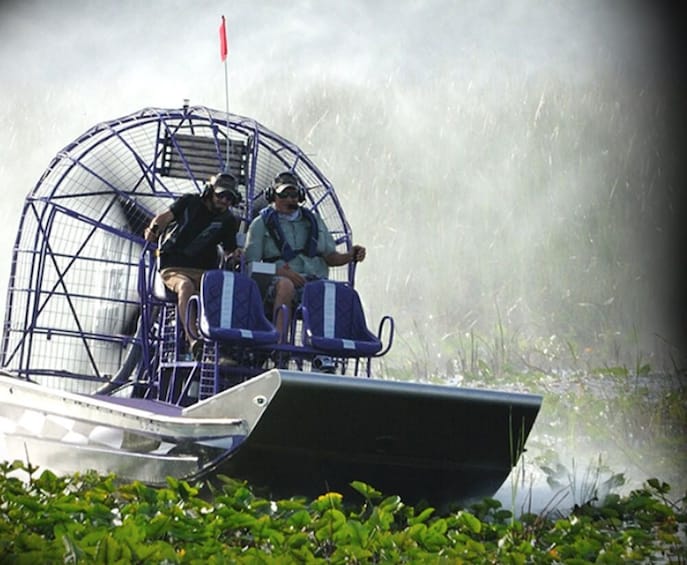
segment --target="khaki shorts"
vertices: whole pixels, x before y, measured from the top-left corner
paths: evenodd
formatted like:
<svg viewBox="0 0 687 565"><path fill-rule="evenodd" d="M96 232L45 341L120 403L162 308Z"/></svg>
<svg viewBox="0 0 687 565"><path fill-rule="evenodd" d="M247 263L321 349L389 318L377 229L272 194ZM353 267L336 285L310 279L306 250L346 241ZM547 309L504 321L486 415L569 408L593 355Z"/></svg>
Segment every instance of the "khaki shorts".
<svg viewBox="0 0 687 565"><path fill-rule="evenodd" d="M178 293L177 289L179 284L186 281L191 281L194 285L196 291L200 291L200 284L201 278L205 271L204 269L176 267L169 267L160 271L160 275L166 287L173 292Z"/></svg>

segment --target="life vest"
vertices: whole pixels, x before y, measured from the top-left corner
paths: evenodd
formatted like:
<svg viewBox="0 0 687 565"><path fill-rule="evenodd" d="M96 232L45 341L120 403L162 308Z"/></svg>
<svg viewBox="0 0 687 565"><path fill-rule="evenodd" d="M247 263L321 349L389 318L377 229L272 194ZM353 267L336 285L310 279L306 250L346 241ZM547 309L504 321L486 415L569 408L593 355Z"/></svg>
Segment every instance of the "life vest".
<svg viewBox="0 0 687 565"><path fill-rule="evenodd" d="M309 229L305 247L304 249L293 249L286 240L284 233L280 224L278 212L272 207L268 206L260 212L266 227L270 235L274 241L281 254L281 259L288 262L301 253L314 258L317 254L319 230L317 219L314 213L303 207L300 208L301 213L309 224ZM270 261L270 257L264 260Z"/></svg>

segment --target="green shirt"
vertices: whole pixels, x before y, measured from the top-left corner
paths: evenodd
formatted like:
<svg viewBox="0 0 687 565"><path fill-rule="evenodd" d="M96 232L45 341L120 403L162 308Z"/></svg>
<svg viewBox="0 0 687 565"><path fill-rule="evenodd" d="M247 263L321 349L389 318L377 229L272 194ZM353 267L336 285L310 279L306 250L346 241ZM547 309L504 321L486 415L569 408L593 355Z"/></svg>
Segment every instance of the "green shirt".
<svg viewBox="0 0 687 565"><path fill-rule="evenodd" d="M315 214L318 225L317 255L313 257L301 252L294 258L288 262L290 269L304 276L311 275L327 279L329 270L324 258L336 250L336 245L334 240L320 216ZM248 230L246 243L245 258L247 262L258 261L275 261L277 269L286 262L280 257L280 251L265 224L262 215L258 215L251 223ZM310 230L310 223L299 211L295 219L291 220L288 216L279 214L279 220L285 239L293 250L300 250L305 249Z"/></svg>

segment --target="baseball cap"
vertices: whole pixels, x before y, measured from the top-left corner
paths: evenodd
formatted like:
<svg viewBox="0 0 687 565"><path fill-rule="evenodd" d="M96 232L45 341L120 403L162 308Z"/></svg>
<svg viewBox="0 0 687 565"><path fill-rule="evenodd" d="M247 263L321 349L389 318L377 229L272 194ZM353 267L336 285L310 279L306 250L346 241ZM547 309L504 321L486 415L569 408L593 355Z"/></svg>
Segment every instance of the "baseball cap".
<svg viewBox="0 0 687 565"><path fill-rule="evenodd" d="M284 191L290 188L292 189L299 190L299 183L298 179L294 173L288 172L283 172L276 176L273 184L275 193L279 194Z"/></svg>
<svg viewBox="0 0 687 565"><path fill-rule="evenodd" d="M219 173L213 176L210 181L213 186L216 193L220 193L228 191L235 191L238 183L236 177L230 173Z"/></svg>
<svg viewBox="0 0 687 565"><path fill-rule="evenodd" d="M235 204L241 203L242 199L241 195L237 187L238 182L235 176L230 173L219 173L210 178L210 183L212 186L215 194L218 195L226 193L230 193Z"/></svg>

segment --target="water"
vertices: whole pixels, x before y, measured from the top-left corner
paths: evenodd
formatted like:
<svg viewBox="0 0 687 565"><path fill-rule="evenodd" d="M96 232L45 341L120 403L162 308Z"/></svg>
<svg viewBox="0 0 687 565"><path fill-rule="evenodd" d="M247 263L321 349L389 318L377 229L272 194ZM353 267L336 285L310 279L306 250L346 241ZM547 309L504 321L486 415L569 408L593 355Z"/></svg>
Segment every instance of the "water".
<svg viewBox="0 0 687 565"><path fill-rule="evenodd" d="M538 388L549 374L566 369L590 382L597 367L664 370L672 375L683 354L682 281L676 269L680 174L670 82L672 54L666 14L630 3L500 2L351 2L345 3L277 2L197 3L191 14L185 2L153 2L143 7L132 0L109 6L66 1L58 7L37 2L6 3L0 8L1 144L0 173L3 185L0 290L4 296L12 244L24 196L59 149L95 123L150 105L176 107L184 100L219 108L224 107L224 72L218 57L217 29L221 12L228 8L230 111L252 116L302 146L335 184L358 242L368 246L368 259L358 270L358 282L372 325L386 312L397 318L398 340L382 369L385 375L455 382L478 370L488 386L500 386L495 375L525 367L535 375L523 388ZM582 469L599 451L571 440L568 427L541 449L557 444L568 466L576 454ZM545 404L542 422L556 421ZM579 405L597 398L589 393L578 396ZM562 380L567 390L577 390L578 382ZM614 406L632 418L634 407Z"/></svg>
<svg viewBox="0 0 687 565"><path fill-rule="evenodd" d="M527 450L516 468L497 495L506 508L561 511L594 499L602 500L609 493L625 494L642 486L647 479L655 477L670 484L674 498L682 497L687 490L687 456L684 382L677 377L664 374L646 374L638 377L619 373L602 375L568 374L542 376L537 382L545 398L543 408L526 445Z"/></svg>

